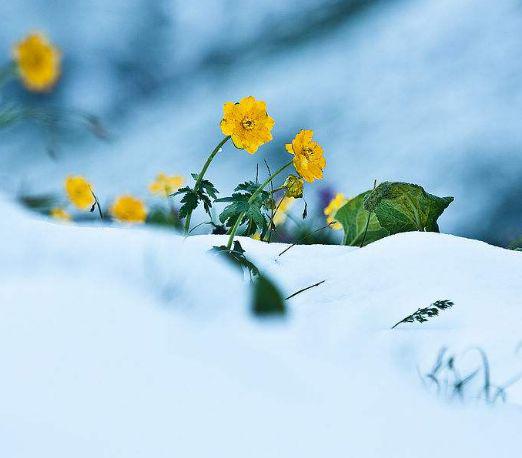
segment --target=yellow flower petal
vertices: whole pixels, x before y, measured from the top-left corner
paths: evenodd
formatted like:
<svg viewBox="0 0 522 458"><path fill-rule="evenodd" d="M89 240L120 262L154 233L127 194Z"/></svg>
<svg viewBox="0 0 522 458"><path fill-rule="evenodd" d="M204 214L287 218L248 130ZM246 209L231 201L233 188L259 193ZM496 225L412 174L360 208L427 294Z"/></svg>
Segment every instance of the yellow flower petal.
<svg viewBox="0 0 522 458"><path fill-rule="evenodd" d="M71 220L71 216L67 211L62 208L55 207L50 210L50 216L55 219L65 221L69 221Z"/></svg>
<svg viewBox="0 0 522 458"><path fill-rule="evenodd" d="M149 191L153 194L158 195L163 197L167 197L175 192L183 185L184 181L184 177L176 175L171 176L161 173L156 176L156 180L149 185Z"/></svg>
<svg viewBox="0 0 522 458"><path fill-rule="evenodd" d="M15 45L13 49L13 56L17 65L19 75L26 88L30 90L39 92L49 90L56 82L60 76L61 68L61 55L58 49L50 43L46 37L40 33L33 33L28 35L25 39Z"/></svg>
<svg viewBox="0 0 522 458"><path fill-rule="evenodd" d="M342 229L342 225L335 220L334 216L337 211L349 200L345 198L344 193L338 193L329 203L325 209L324 208L324 213L326 217L327 224L331 224L330 228L331 227L336 230Z"/></svg>
<svg viewBox="0 0 522 458"><path fill-rule="evenodd" d="M258 101L253 97L249 96L241 99L239 103L225 102L223 109L223 118L220 125L223 134L231 137L234 144L237 148L246 150L248 153L252 154L256 152L260 146L272 140L271 131L276 122L266 113L266 102Z"/></svg>
<svg viewBox="0 0 522 458"><path fill-rule="evenodd" d="M89 210L95 202L95 200L92 189L92 185L82 176L70 176L66 178L64 185L67 197L75 207L81 210Z"/></svg>
<svg viewBox="0 0 522 458"><path fill-rule="evenodd" d="M296 170L302 178L311 183L316 179L322 179L323 175L323 170L326 165L326 162L323 156L323 149L319 144L312 140L313 134L313 130L301 130L294 138L291 144L285 144L286 149L290 154L294 154L293 163Z"/></svg>
<svg viewBox="0 0 522 458"><path fill-rule="evenodd" d="M117 221L128 223L141 223L145 222L147 215L147 210L142 200L141 200L130 195L124 195L117 198L111 207L110 212Z"/></svg>

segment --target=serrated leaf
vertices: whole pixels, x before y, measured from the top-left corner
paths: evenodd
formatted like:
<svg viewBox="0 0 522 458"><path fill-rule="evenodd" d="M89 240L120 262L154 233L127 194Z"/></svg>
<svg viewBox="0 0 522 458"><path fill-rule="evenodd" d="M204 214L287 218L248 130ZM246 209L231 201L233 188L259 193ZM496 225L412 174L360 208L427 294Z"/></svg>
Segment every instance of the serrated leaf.
<svg viewBox="0 0 522 458"><path fill-rule="evenodd" d="M439 197L428 193L420 186L408 183L390 182L384 182L366 196L364 203L365 209L375 214L381 227L385 229L389 234L412 231L424 231L435 232L439 231L437 220L443 212L454 199L450 197Z"/></svg>
<svg viewBox="0 0 522 458"><path fill-rule="evenodd" d="M229 203L222 212L219 217L220 221L227 227L232 227L240 216L243 215L241 219L240 225L246 225L243 235L252 235L257 231L262 234L266 233L268 226L268 217L263 213L271 209L272 201L270 193L262 191L257 194L253 201L248 203L252 196L258 189L258 185L251 181L238 184L232 196L216 199L215 202L225 202Z"/></svg>
<svg viewBox="0 0 522 458"><path fill-rule="evenodd" d="M205 191L207 195L213 199L216 199L218 192L214 185L208 180L202 180L200 184L201 188Z"/></svg>
<svg viewBox="0 0 522 458"><path fill-rule="evenodd" d="M220 221L228 227L232 227L239 216L243 213L248 211L250 207L246 200L236 200L226 207L219 216Z"/></svg>
<svg viewBox="0 0 522 458"><path fill-rule="evenodd" d="M337 211L334 217L343 227L345 234L345 244L352 246L359 246L363 240L364 234L369 213L364 207L364 199L373 191L367 191L351 199ZM364 246L382 238L390 234L386 230L382 228L375 214L372 213L364 242Z"/></svg>
<svg viewBox="0 0 522 458"><path fill-rule="evenodd" d="M198 197L196 193L192 190L188 191L190 192L186 192L181 200L181 206L179 212L179 218L185 218L188 214L188 213L196 209L198 205Z"/></svg>

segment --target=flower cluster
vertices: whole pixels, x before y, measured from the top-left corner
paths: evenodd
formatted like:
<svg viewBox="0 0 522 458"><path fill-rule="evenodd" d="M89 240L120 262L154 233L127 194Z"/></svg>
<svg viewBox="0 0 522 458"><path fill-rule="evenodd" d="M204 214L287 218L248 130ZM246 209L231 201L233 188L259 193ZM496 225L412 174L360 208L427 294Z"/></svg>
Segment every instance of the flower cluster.
<svg viewBox="0 0 522 458"><path fill-rule="evenodd" d="M210 154L200 173L191 174L195 182L193 187L184 185L184 177L159 173L148 188L151 194L164 198L178 195L182 196L180 210L176 214L180 220L184 218L185 234L190 233L191 213L201 204L211 219L210 223L218 230L229 233L228 249L232 244L236 233L242 226L244 235L256 235L262 240L270 240L271 232L286 221L288 212L297 199L303 198L305 182L312 183L323 178L323 173L326 163L321 145L314 140L312 130L300 130L286 147L286 151L293 156L291 160L272 173L260 184L257 180L240 183L231 197L217 198L218 190L205 176L211 162L220 152L227 141L231 140L235 147L254 155L262 145L271 141L275 120L268 114L265 102L257 100L251 95L236 102L226 102L223 107L223 114L220 126L224 137ZM99 216L103 219L103 211L90 182L81 176L69 176L65 181L65 192L72 205L80 210L93 212L98 209ZM123 195L116 198L106 211L115 220L127 223L144 223L150 214L143 200L131 195ZM214 221L210 210L215 202L228 202L219 216L220 223ZM55 218L64 220L72 217L62 208L54 208L50 214ZM274 186L274 180L292 165L296 172L287 175L280 186ZM40 36L27 38L33 47L48 45ZM333 212L342 202L337 200L328 207L328 212ZM305 203L303 219L307 213ZM51 48L48 61L54 51ZM34 58L40 62L43 57ZM277 198L277 192L284 192ZM177 212L171 205L171 212Z"/></svg>
<svg viewBox="0 0 522 458"><path fill-rule="evenodd" d="M103 217L103 213L99 202L94 192L93 186L84 176L68 176L64 182L65 193L68 200L76 209L80 210L93 212L98 206L100 217ZM128 194L117 197L113 202L109 209L108 213L117 221L123 223L145 223L149 212L143 200ZM149 190L152 195L157 195L165 198L174 192L183 184L184 179L181 175L169 176L161 172L149 186ZM49 211L50 216L55 219L65 221L73 220L71 215L64 207L54 207Z"/></svg>

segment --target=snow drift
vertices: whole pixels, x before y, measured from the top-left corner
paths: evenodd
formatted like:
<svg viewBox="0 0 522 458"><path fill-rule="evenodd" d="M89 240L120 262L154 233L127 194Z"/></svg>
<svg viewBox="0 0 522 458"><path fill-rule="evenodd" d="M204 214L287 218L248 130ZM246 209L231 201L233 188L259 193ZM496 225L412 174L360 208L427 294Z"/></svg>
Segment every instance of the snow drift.
<svg viewBox="0 0 522 458"><path fill-rule="evenodd" d="M508 392L508 403L491 406L470 400L460 404L425 388L419 376L431 367L441 347L448 346L473 366L475 355L464 350L476 346L485 350L491 362L491 379L500 384L522 370L522 358L514 352L522 337L522 254L443 234L409 233L387 238L361 249L336 246L296 246L280 257L284 245L241 239L248 255L288 293L322 280L327 282L288 301L290 312L285 319L258 320L248 310L248 283L206 252L210 246L224 242L220 237L202 236L187 239L158 230L54 224L27 213L0 199L3 221L0 227L0 311L0 455L8 457L58 457L289 456L515 456L519 447L522 392L516 384ZM453 300L456 306L424 324L406 324L390 331L391 325L421 306L445 298Z"/></svg>

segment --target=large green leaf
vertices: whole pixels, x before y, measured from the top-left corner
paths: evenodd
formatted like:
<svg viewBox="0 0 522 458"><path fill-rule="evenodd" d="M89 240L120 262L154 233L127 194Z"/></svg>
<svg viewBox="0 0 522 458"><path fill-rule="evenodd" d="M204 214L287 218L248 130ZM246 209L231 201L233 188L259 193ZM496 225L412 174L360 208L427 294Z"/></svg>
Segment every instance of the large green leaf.
<svg viewBox="0 0 522 458"><path fill-rule="evenodd" d="M251 307L254 314L260 317L265 317L284 316L286 312L285 302L280 290L272 280L262 274L255 278L253 285Z"/></svg>
<svg viewBox="0 0 522 458"><path fill-rule="evenodd" d="M390 234L386 230L382 228L375 214L371 213L367 232L365 238L364 235L365 229L368 219L369 212L364 207L364 199L373 191L367 191L351 199L335 213L335 219L340 222L343 227L345 234L345 245L360 246L364 239L364 245L373 242L382 238Z"/></svg>
<svg viewBox="0 0 522 458"><path fill-rule="evenodd" d="M437 220L443 212L454 199L450 197L438 197L428 193L420 186L414 184L394 182L383 182L374 190L365 197L364 204L365 209L375 214L380 225L390 234L412 231L420 231L439 232Z"/></svg>

